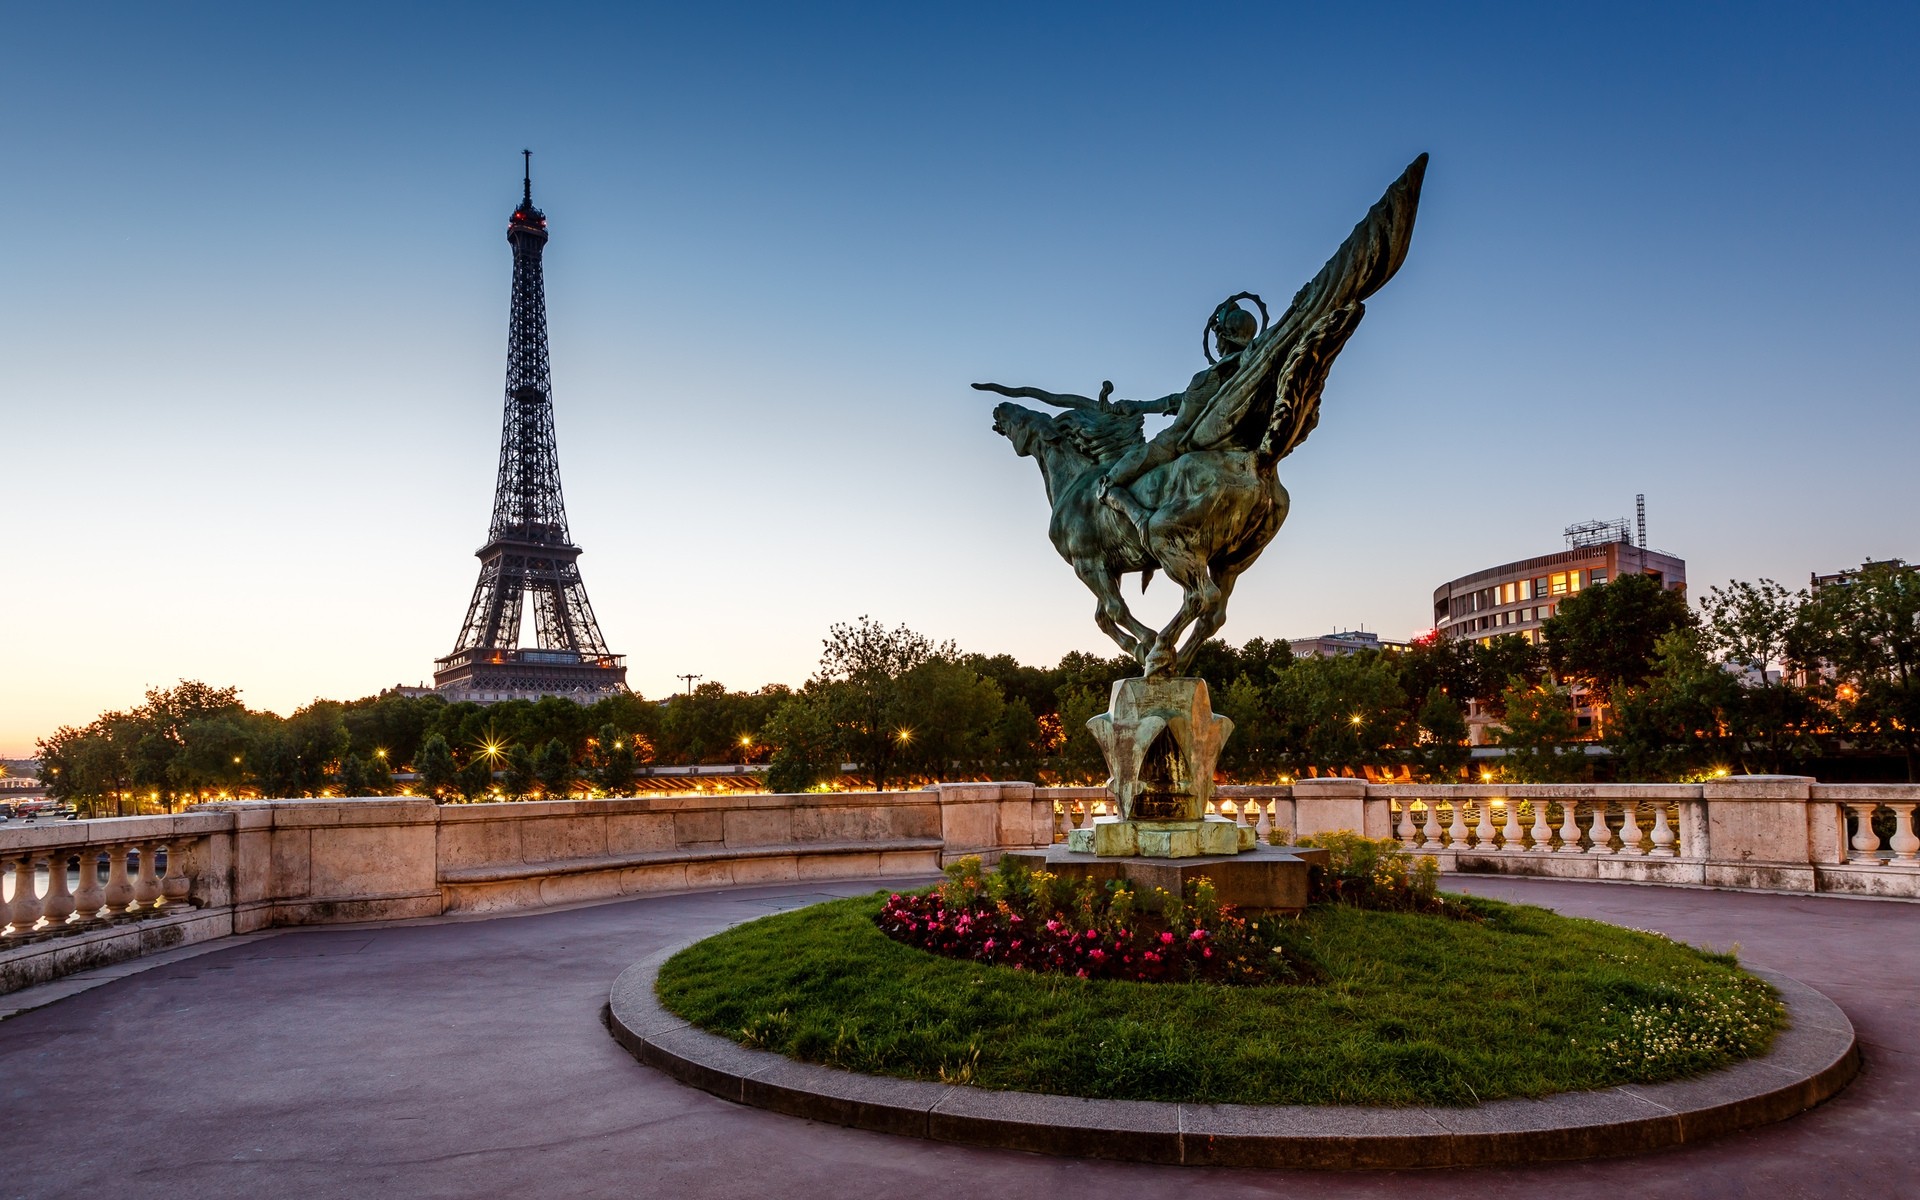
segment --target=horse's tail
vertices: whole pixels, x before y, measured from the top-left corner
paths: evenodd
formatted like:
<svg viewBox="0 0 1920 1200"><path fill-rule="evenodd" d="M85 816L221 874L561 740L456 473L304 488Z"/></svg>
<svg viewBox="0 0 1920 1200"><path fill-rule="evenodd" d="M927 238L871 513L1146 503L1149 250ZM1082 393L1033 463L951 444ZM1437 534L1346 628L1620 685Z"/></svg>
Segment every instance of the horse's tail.
<svg viewBox="0 0 1920 1200"><path fill-rule="evenodd" d="M1145 592L1155 573L1156 567L1150 563L1142 570L1141 593Z"/></svg>

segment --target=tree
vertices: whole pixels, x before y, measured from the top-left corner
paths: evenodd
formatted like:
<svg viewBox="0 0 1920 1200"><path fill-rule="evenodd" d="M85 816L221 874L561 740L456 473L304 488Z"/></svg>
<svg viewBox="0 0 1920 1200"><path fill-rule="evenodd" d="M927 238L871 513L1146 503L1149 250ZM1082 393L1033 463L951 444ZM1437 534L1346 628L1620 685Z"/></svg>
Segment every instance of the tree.
<svg viewBox="0 0 1920 1200"><path fill-rule="evenodd" d="M1740 670L1737 685L1722 697L1720 718L1743 768L1776 774L1788 769L1790 763L1813 750L1812 735L1822 716L1818 703L1788 680L1793 669L1815 667L1807 641L1807 592L1791 593L1773 581L1764 579L1755 584L1736 580L1724 588L1714 587L1703 603L1702 650Z"/></svg>
<svg viewBox="0 0 1920 1200"><path fill-rule="evenodd" d="M1705 632L1684 627L1665 634L1656 645L1654 668L1644 686L1619 692L1608 738L1621 776L1630 781L1673 780L1696 774L1729 757L1727 730L1731 712L1741 703L1741 684L1707 653Z"/></svg>
<svg viewBox="0 0 1920 1200"><path fill-rule="evenodd" d="M992 736L994 756L1005 771L1004 777L1039 782L1040 762L1047 749L1046 734L1025 697L1012 697L1003 703Z"/></svg>
<svg viewBox="0 0 1920 1200"><path fill-rule="evenodd" d="M390 786L391 778L389 772L377 759L370 761L350 752L342 762L336 780L342 796L376 796L386 794Z"/></svg>
<svg viewBox="0 0 1920 1200"><path fill-rule="evenodd" d="M538 751L534 760L534 769L544 794L549 798L565 798L573 789L576 779L575 765L567 746L556 738L548 741Z"/></svg>
<svg viewBox="0 0 1920 1200"><path fill-rule="evenodd" d="M1516 682L1502 694L1503 724L1495 728L1495 742L1508 751L1502 760L1502 775L1515 782L1571 782L1585 779L1591 771L1585 754L1573 742L1578 731L1570 697L1564 688L1548 685L1532 685Z"/></svg>
<svg viewBox="0 0 1920 1200"><path fill-rule="evenodd" d="M1282 738L1282 722L1273 707L1275 689L1272 677L1258 681L1249 673L1243 673L1213 698L1215 710L1233 721L1233 730L1221 752L1220 768L1237 779L1248 782L1268 782L1277 780L1291 769L1292 763Z"/></svg>
<svg viewBox="0 0 1920 1200"><path fill-rule="evenodd" d="M1920 763L1920 571L1898 560L1866 564L1848 578L1821 588L1807 606L1794 640L1799 653L1824 662L1837 683L1838 714L1845 727L1856 737L1904 755L1909 783L1915 781Z"/></svg>
<svg viewBox="0 0 1920 1200"><path fill-rule="evenodd" d="M1370 766L1385 767L1398 764L1409 724L1405 698L1395 666L1377 651L1347 655L1304 657L1276 675L1266 702L1278 718L1281 758L1292 775L1356 773Z"/></svg>
<svg viewBox="0 0 1920 1200"><path fill-rule="evenodd" d="M1005 706L998 684L975 673L954 657L941 654L929 658L903 674L898 681L900 700L897 759L908 774L938 780L990 773L998 761L996 730Z"/></svg>
<svg viewBox="0 0 1920 1200"><path fill-rule="evenodd" d="M1683 591L1668 589L1651 576L1631 574L1567 597L1544 626L1552 669L1564 676L1587 681L1600 691L1610 695L1615 687L1640 685L1651 673L1657 640L1668 632L1695 623Z"/></svg>
<svg viewBox="0 0 1920 1200"><path fill-rule="evenodd" d="M1419 711L1416 721L1420 736L1413 755L1427 782L1447 783L1456 782L1469 761L1470 753L1468 746L1469 728L1460 706L1444 689L1436 685L1430 689Z"/></svg>
<svg viewBox="0 0 1920 1200"><path fill-rule="evenodd" d="M825 705L817 696L795 695L786 700L773 715L766 727L763 737L775 747L769 762L766 786L774 793L797 793L807 791L839 775L843 758L837 734Z"/></svg>
<svg viewBox="0 0 1920 1200"><path fill-rule="evenodd" d="M909 698L901 683L904 676L934 656L957 658L951 643L939 646L902 624L890 630L862 615L856 624L836 624L830 628L814 683L825 698L841 740L874 790L883 790L895 771L895 764L913 734Z"/></svg>
<svg viewBox="0 0 1920 1200"><path fill-rule="evenodd" d="M1099 781L1107 777L1108 772L1102 751L1087 725L1088 720L1107 709L1107 693L1086 686L1068 685L1059 692L1058 716L1065 739L1058 757L1060 773L1068 780L1078 783Z"/></svg>
<svg viewBox="0 0 1920 1200"><path fill-rule="evenodd" d="M534 765L534 757L524 744L516 742L507 748L503 756L504 766L501 782L502 791L510 797L518 799L530 796L536 791L538 780Z"/></svg>
<svg viewBox="0 0 1920 1200"><path fill-rule="evenodd" d="M422 786L429 795L443 797L456 789L459 769L445 737L437 732L426 736L414 761Z"/></svg>
<svg viewBox="0 0 1920 1200"><path fill-rule="evenodd" d="M633 746L616 725L607 724L601 726L595 739L591 761L591 781L596 789L608 796L629 796L634 792L637 763Z"/></svg>

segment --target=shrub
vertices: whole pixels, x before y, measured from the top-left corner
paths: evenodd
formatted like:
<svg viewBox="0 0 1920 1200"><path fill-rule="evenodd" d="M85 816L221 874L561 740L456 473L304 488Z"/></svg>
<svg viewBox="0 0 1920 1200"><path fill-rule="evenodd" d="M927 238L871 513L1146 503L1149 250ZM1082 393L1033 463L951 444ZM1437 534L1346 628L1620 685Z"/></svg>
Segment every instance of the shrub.
<svg viewBox="0 0 1920 1200"><path fill-rule="evenodd" d="M1328 864L1310 876L1310 902L1336 902L1376 910L1436 913L1470 918L1469 908L1438 893L1438 863L1432 856L1414 857L1391 838L1371 839L1350 831L1335 831L1299 838L1294 844L1328 850Z"/></svg>

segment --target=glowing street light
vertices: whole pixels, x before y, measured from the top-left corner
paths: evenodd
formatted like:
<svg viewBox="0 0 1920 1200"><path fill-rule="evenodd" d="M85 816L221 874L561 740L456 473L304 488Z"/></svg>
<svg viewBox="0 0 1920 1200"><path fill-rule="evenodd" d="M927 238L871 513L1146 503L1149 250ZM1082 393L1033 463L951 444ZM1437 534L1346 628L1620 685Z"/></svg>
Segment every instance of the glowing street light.
<svg viewBox="0 0 1920 1200"><path fill-rule="evenodd" d="M912 738L912 730L903 727L896 732L896 740L902 744L910 742Z"/></svg>

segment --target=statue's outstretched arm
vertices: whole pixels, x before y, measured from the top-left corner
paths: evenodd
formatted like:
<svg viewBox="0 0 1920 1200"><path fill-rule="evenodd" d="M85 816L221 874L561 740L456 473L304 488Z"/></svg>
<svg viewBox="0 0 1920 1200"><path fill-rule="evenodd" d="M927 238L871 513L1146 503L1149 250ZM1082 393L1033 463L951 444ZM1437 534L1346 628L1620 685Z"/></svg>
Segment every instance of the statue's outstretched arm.
<svg viewBox="0 0 1920 1200"><path fill-rule="evenodd" d="M1110 408L1116 411L1129 414L1164 414L1176 412L1187 395L1184 391L1153 400L1118 400L1110 402Z"/></svg>

